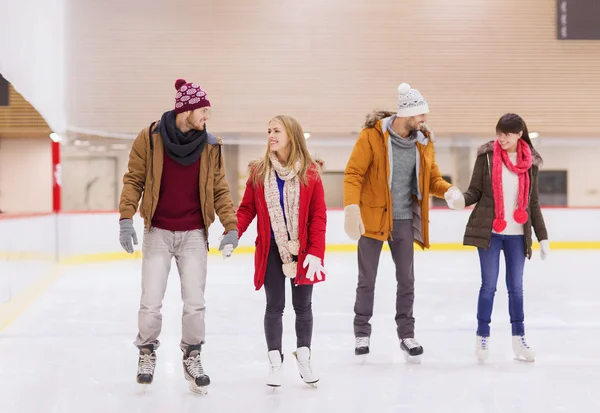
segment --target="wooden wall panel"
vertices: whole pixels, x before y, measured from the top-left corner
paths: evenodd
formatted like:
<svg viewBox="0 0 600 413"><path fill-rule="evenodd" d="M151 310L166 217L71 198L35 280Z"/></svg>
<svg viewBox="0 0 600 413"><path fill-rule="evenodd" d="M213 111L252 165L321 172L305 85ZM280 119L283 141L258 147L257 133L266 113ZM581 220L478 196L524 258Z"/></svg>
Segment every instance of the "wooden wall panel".
<svg viewBox="0 0 600 413"><path fill-rule="evenodd" d="M599 136L600 122L596 108L600 106L600 42L556 41L555 0L515 0L493 1L467 0L278 0L234 0L222 1L174 0L169 2L72 0L69 12L70 83L69 122L73 126L116 132L135 133L173 106L174 82L179 76L198 83L206 89L215 110L209 127L216 132L246 135L265 132L268 119L281 112L296 116L314 136L358 132L366 113L375 108L395 108L397 85L405 80L422 92L431 106L430 122L438 135L468 134L490 135L499 116L510 110L522 114L533 129L547 136Z"/></svg>
<svg viewBox="0 0 600 413"><path fill-rule="evenodd" d="M11 138L47 138L51 132L45 121L34 107L27 101L9 84L9 106L0 106L0 137Z"/></svg>

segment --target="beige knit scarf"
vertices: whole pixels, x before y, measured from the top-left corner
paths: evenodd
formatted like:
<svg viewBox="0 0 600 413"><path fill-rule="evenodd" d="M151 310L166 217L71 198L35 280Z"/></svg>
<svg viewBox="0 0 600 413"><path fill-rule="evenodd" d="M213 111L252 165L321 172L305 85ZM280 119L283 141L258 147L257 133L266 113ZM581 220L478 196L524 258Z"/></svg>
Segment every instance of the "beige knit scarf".
<svg viewBox="0 0 600 413"><path fill-rule="evenodd" d="M293 169L282 166L274 153L270 153L270 158L272 167L265 176L264 187L267 206L270 219L279 253L283 263L283 271L286 276L292 278L296 276L297 268L297 264L292 257L298 255L299 250L298 227L300 184L297 174L300 169L300 161L295 162ZM284 217L280 202L280 195L277 181L276 174L284 181L283 196L286 220Z"/></svg>

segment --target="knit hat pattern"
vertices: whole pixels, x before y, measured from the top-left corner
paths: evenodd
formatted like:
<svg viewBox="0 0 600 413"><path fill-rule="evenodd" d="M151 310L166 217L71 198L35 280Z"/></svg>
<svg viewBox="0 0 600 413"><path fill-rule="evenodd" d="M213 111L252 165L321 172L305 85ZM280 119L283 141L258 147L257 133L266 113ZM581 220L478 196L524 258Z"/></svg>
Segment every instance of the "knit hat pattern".
<svg viewBox="0 0 600 413"><path fill-rule="evenodd" d="M428 104L418 90L411 88L409 84L403 83L398 86L398 108L397 117L408 117L426 114L429 112Z"/></svg>
<svg viewBox="0 0 600 413"><path fill-rule="evenodd" d="M175 88L177 92L175 99L175 112L180 113L204 107L211 106L206 93L200 86L195 83L190 83L183 79L178 79L175 83Z"/></svg>

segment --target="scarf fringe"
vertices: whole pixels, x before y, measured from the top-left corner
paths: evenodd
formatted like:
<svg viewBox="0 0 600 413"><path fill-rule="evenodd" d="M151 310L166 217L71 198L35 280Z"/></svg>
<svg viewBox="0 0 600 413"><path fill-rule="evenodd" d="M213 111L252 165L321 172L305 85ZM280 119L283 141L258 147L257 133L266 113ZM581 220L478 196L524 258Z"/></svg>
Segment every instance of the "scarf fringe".
<svg viewBox="0 0 600 413"><path fill-rule="evenodd" d="M285 263L282 266L282 267L284 275L289 278L294 278L296 277L297 269L297 262L295 261L291 261L293 262Z"/></svg>
<svg viewBox="0 0 600 413"><path fill-rule="evenodd" d="M272 166L271 170L265 176L264 189L265 187L265 198L270 219L279 253L283 263L283 271L286 276L291 278L295 278L297 270L297 264L293 257L298 255L300 248L298 228L300 184L297 174L300 168L300 161L296 162L293 168L286 168L282 166L274 153L270 153L270 158ZM279 187L277 181L277 176L284 181L283 196L283 200L285 215L281 207Z"/></svg>

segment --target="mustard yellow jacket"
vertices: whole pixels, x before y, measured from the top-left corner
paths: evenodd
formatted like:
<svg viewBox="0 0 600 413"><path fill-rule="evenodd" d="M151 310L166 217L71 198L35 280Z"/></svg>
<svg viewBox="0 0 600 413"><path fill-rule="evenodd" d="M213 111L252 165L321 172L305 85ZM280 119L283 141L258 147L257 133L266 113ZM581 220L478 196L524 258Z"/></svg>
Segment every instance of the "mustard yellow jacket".
<svg viewBox="0 0 600 413"><path fill-rule="evenodd" d="M394 112L378 111L370 114L364 128L361 132L345 169L344 186L344 206L355 204L359 205L365 230L364 236L384 241L389 239L393 226L392 196L391 194L392 158L391 142L386 126ZM429 195L442 198L451 185L442 178L435 157L434 143L431 135L420 133L416 145L417 149L418 195L413 198L413 223L415 242L422 248L429 248Z"/></svg>

